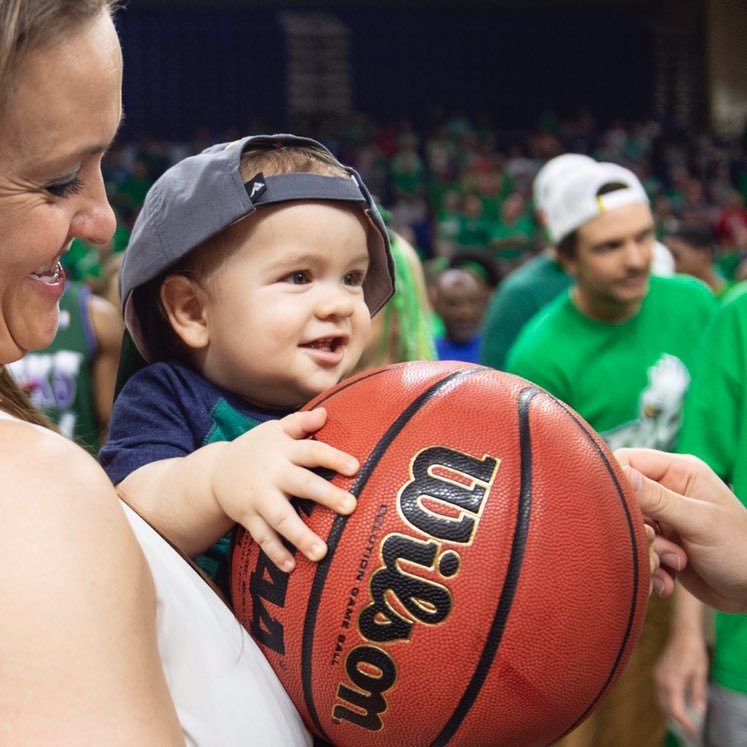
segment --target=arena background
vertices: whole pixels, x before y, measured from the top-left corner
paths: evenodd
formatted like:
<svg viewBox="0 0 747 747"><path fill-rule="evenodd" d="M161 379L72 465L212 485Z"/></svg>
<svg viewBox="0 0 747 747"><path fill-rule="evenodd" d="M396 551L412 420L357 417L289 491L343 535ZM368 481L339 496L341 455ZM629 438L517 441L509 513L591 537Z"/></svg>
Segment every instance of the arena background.
<svg viewBox="0 0 747 747"><path fill-rule="evenodd" d="M447 112L486 122L506 138L551 116L569 117L589 110L603 127L618 119L654 118L674 122L691 132L706 129L734 133L742 130L747 112L747 2L740 0L609 0L603 3L580 0L466 0L446 2L372 2L364 0L317 2L130 0L118 18L125 59L124 105L127 114L121 140L134 140L146 136L185 140L201 130L213 132L294 129L322 131L326 125L362 112L380 122L408 119L419 129Z"/></svg>

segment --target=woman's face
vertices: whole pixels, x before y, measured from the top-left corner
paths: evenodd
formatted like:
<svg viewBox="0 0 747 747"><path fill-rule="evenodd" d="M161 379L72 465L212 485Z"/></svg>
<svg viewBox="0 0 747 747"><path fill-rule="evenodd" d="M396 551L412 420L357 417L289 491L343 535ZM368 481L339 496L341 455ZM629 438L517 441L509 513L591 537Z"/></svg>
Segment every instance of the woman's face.
<svg viewBox="0 0 747 747"><path fill-rule="evenodd" d="M121 115L121 53L115 29L109 16L104 13L54 46L31 53L21 64L14 87L0 112L0 365L17 359L27 351L44 347L52 340L57 326L59 298L64 288L64 276L58 261L76 236L93 243L107 242L115 227L115 217L107 201L100 167L101 161L118 128Z"/></svg>

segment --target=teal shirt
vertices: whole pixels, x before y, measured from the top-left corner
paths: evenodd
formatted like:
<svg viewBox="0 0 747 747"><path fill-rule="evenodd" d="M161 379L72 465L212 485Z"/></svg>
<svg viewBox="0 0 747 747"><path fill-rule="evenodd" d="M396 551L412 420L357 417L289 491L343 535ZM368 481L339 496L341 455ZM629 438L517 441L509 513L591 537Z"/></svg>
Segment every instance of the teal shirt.
<svg viewBox="0 0 747 747"><path fill-rule="evenodd" d="M483 324L483 338L480 353L480 363L501 370L505 368L507 354L524 325L538 312L572 283L571 278L547 252L543 252L511 272L499 285L490 302Z"/></svg>

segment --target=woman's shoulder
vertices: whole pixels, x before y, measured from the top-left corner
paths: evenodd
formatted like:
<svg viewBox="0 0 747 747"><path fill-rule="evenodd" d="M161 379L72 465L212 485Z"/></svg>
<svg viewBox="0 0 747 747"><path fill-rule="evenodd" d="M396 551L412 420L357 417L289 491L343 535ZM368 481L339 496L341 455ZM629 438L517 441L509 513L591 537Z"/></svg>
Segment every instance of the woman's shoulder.
<svg viewBox="0 0 747 747"><path fill-rule="evenodd" d="M14 716L4 725L10 734L23 734L31 722L47 743L54 740L55 731L63 720L70 735L87 734L92 742L100 741L117 724L127 723L121 734L132 743L143 743L157 733L163 744L175 743L178 725L155 650L156 598L149 569L111 483L92 457L75 444L53 432L23 422L0 419L0 467L3 477L0 500L3 521L0 525L0 597L8 602L0 619L0 651L10 699L6 711ZM143 712L143 721L128 722L127 713ZM27 690L36 693L34 704L22 696ZM38 702L45 702L44 714L38 714Z"/></svg>
<svg viewBox="0 0 747 747"><path fill-rule="evenodd" d="M3 477L3 487L0 491L0 499L7 508L15 495L26 495L26 500L22 504L38 504L48 502L48 508L52 511L75 509L77 505L57 504L57 496L73 492L83 498L97 487L116 496L111 485L93 457L68 439L51 430L0 414L0 461ZM16 504L14 514L23 510L23 505Z"/></svg>
<svg viewBox="0 0 747 747"><path fill-rule="evenodd" d="M66 565L94 559L99 552L118 550L126 555L136 555L139 551L112 484L92 456L71 441L52 431L20 421L0 417L0 472L3 476L0 492L0 510L3 516L3 537L0 543L0 562L7 581L12 570L3 560L11 562L13 553L18 553L26 574L35 572L33 566L53 562L59 569L74 570ZM100 560L103 569L108 566L104 558Z"/></svg>

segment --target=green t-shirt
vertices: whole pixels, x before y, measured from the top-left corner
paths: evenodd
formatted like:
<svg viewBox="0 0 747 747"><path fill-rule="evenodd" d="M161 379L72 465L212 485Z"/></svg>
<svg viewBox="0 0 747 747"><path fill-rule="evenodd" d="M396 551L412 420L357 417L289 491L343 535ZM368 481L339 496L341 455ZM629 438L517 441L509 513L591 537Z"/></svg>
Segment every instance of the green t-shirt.
<svg viewBox="0 0 747 747"><path fill-rule="evenodd" d="M527 215L523 215L512 226L498 223L493 226L491 238L491 249L498 258L510 259L519 257L531 249L535 232L535 225L533 219Z"/></svg>
<svg viewBox="0 0 747 747"><path fill-rule="evenodd" d="M456 243L463 248L474 248L483 249L488 246L491 236L491 229L490 222L482 216L468 216L461 213L458 218L458 229L455 238Z"/></svg>
<svg viewBox="0 0 747 747"><path fill-rule="evenodd" d="M507 370L535 382L572 407L603 437L610 447L635 446L669 450L673 448L680 425L682 403L695 359L694 349L716 304L713 294L702 282L686 276L660 277L653 276L650 289L637 315L621 323L607 323L594 320L579 312L568 293L564 293L533 318L525 327L509 354Z"/></svg>
<svg viewBox="0 0 747 747"><path fill-rule="evenodd" d="M694 454L707 462L718 475L732 486L733 492L747 505L747 397L744 390L747 385L747 282L735 286L724 296L720 306L706 332L700 352L700 362L685 401L683 422L677 451ZM747 694L747 616L716 613L716 642L712 666L712 678L722 686Z"/></svg>

